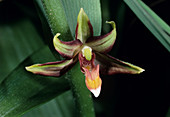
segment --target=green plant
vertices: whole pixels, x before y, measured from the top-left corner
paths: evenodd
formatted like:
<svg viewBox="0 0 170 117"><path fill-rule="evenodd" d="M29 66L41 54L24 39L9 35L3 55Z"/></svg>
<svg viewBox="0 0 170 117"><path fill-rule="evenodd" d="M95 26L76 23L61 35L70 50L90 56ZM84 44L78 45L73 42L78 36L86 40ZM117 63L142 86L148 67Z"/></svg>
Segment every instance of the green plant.
<svg viewBox="0 0 170 117"><path fill-rule="evenodd" d="M74 39L77 20L77 16L80 8L84 8L91 22L94 29L94 35L96 36L100 35L102 23L101 10L106 17L103 19L110 20L109 14L114 14L115 18L118 29L118 39L117 44L110 54L121 52L122 39L130 40L130 38L125 38L123 35L126 27L124 19L126 15L125 9L128 9L122 1L115 1L114 6L117 6L110 10L108 4L109 0L100 2L104 3L101 5L99 0L73 0L75 1L67 0L45 0L23 1L19 0L9 1L5 0L0 2L0 56L0 115L2 117L17 117L22 115L28 117L48 117L52 117L56 115L60 117L74 117L75 115L80 116L78 115L84 116L86 114L90 117L94 116L93 102L91 97L88 99L89 103L84 105L84 99L80 100L75 100L80 96L76 94L72 95L70 88L70 78L75 78L80 77L80 80L75 79L76 83L80 84L84 82L84 76L81 72L79 64L76 64L70 72L58 78L35 75L30 73L25 70L25 66L35 63L42 63L52 61L61 60L63 59L55 50L52 43L53 36L57 33L61 33L60 39L63 41L69 41ZM166 56L168 56L170 48L170 38L169 36L170 30L169 26L147 7L144 3L139 0L124 0L127 5L133 10L138 17L155 36L152 40L158 39L161 43L157 44L167 60ZM104 113L104 116L114 115L111 108L105 109L101 107L106 107L108 106L103 104L113 104L117 95L112 95L111 91L106 91L109 89L113 89L112 85L108 85L109 88L104 84L104 90L102 94L105 98L102 97L94 100L95 111L98 117ZM131 62L143 67L147 70L147 68L152 71L149 67L151 63L146 64L145 58L140 59L135 59L142 62ZM168 67L165 64L164 70L159 70L160 73L164 73L164 77L169 76L166 75ZM81 96L84 92L87 97L90 93L85 86ZM51 102L37 108L36 107L49 101ZM139 75L139 77L149 78L148 74L143 76ZM78 106L74 106L73 100L77 101ZM110 27L103 28L103 33L110 28ZM33 109L32 111L24 115L28 110ZM120 16L120 19L116 20L116 16ZM138 76L129 76L138 79ZM145 56L140 50L142 57ZM109 92L112 96L108 96ZM75 111L78 110L79 115ZM157 65L163 65L158 63L157 63ZM105 102L101 99L107 100ZM106 103L101 104L102 101ZM89 116L87 112L91 113ZM114 77L120 77L119 75ZM89 108L85 107L89 105ZM106 75L103 80L107 77ZM105 83L109 83L109 81Z"/></svg>

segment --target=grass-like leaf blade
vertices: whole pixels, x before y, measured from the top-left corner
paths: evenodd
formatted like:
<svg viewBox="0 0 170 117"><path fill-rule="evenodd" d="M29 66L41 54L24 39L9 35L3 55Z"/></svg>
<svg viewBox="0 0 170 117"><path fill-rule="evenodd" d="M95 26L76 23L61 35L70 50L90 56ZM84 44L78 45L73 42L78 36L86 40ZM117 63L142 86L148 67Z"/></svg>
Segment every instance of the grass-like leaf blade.
<svg viewBox="0 0 170 117"><path fill-rule="evenodd" d="M155 13L144 3L140 0L124 0L124 1L131 9L136 15L143 23L152 33L160 42L170 53L170 27Z"/></svg>

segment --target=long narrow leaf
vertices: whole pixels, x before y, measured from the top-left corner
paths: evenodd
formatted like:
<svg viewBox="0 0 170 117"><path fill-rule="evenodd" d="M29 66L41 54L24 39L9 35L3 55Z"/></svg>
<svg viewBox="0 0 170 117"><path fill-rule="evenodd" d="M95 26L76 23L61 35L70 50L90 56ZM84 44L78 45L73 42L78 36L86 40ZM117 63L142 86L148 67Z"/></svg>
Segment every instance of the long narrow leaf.
<svg viewBox="0 0 170 117"><path fill-rule="evenodd" d="M61 0L62 3L64 7L65 12L67 17L66 17L71 30L73 37L75 33L75 30L77 22L77 16L80 10L80 8L83 8L90 20L92 24L94 31L94 35L100 35L101 29L101 24L102 20L101 17L100 0Z"/></svg>
<svg viewBox="0 0 170 117"><path fill-rule="evenodd" d="M11 4L4 3L0 8L2 12L0 22L0 34L1 34L0 38L1 46L0 50L1 54L0 58L1 62L0 69L0 73L3 73L0 78L1 78L0 89L0 117L17 117L22 114L34 107L48 101L69 89L68 82L64 78L67 78L67 75L64 75L63 78L46 77L31 74L25 70L25 67L34 63L42 63L46 62L59 60L59 55L58 58L54 57L48 47L43 44L42 38L37 32L35 27L28 17L25 17L15 5ZM11 20L10 17L6 17L5 13L10 12L16 14L16 20ZM9 9L6 5L7 5L14 9ZM32 55L30 54L35 53Z"/></svg>
<svg viewBox="0 0 170 117"><path fill-rule="evenodd" d="M49 0L41 0L43 1L43 5L46 11L46 15L48 19L48 21L50 25L54 35L57 33L61 33L61 37L63 35L62 30L65 30L66 26L67 25L62 23L67 20L67 21L69 25L71 33L72 31L72 35L74 38L75 32L77 21L77 16L79 12L80 8L83 8L87 14L91 22L94 29L94 35L99 35L101 31L101 16L100 5L100 1L98 0L61 0L53 0L47 1ZM70 38L68 39L63 37L62 39L65 40L73 40ZM58 29L58 27L62 27L64 29L60 30ZM63 8L59 6L62 5L63 5ZM65 12L61 11L64 10ZM59 14L61 15L58 15Z"/></svg>
<svg viewBox="0 0 170 117"><path fill-rule="evenodd" d="M140 0L124 0L125 2L131 9L136 15L144 24L152 33L160 42L170 53L170 27L155 13L144 3Z"/></svg>
<svg viewBox="0 0 170 117"><path fill-rule="evenodd" d="M45 15L51 29L53 33L54 36L57 33L61 33L61 39L66 40L64 41L68 40L72 40L72 38L69 27L67 22L66 17L64 10L64 9L60 0L41 0L43 1L39 0L36 0L36 1L42 9L42 3L43 5L43 9L44 9L46 14ZM50 39L49 41L51 41Z"/></svg>
<svg viewBox="0 0 170 117"><path fill-rule="evenodd" d="M48 61L45 59L41 59L44 58L48 58L49 61L50 60L54 61L55 57L51 54L50 55L50 51L48 47L44 47L39 51L34 54L27 59L14 70L8 77L8 78L3 81L0 86L0 116L3 117L17 117L26 111L53 98L65 91L69 89L68 84L68 82L63 78L68 76L65 75L62 77L58 78L48 77L37 75L28 72L23 68L27 65L33 62L43 62ZM48 54L43 54L46 53Z"/></svg>
<svg viewBox="0 0 170 117"><path fill-rule="evenodd" d="M36 108L29 112L23 115L22 117L56 117L54 116L61 117L74 117L75 115L75 111L74 104L72 100L73 100L72 92L70 91L67 92L63 94L62 94L56 98L49 102L37 108Z"/></svg>
<svg viewBox="0 0 170 117"><path fill-rule="evenodd" d="M15 22L8 23L0 24L0 63L1 61L0 68L0 83L9 73L17 67L17 65L25 59L35 51L39 49L43 44L33 25L30 20L26 19L23 19L18 22L15 23ZM39 45L36 44L39 43ZM11 24L13 23L13 25Z"/></svg>

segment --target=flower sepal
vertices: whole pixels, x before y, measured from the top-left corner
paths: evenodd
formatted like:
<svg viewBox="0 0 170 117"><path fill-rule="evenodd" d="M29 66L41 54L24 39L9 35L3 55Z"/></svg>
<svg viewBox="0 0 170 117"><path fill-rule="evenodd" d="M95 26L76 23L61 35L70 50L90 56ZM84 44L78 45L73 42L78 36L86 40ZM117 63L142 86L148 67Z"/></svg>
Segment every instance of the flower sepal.
<svg viewBox="0 0 170 117"><path fill-rule="evenodd" d="M84 11L83 8L81 8L77 18L76 34L76 39L80 40L82 43L85 43L88 38L92 36L93 36L93 29L89 19L87 15Z"/></svg>
<svg viewBox="0 0 170 117"><path fill-rule="evenodd" d="M72 66L75 62L73 59L69 59L71 60L66 60L54 62L50 62L42 64L36 64L29 66L25 67L27 71L31 72L35 74L43 75L48 76L55 76L57 77L62 75L68 71Z"/></svg>
<svg viewBox="0 0 170 117"><path fill-rule="evenodd" d="M111 56L104 54L96 53L96 57L95 62L96 64L100 64L100 70L101 74L107 75L111 75L120 73L127 74L139 74L143 72L144 70L145 72L145 70L135 65L131 64L127 62L122 61Z"/></svg>

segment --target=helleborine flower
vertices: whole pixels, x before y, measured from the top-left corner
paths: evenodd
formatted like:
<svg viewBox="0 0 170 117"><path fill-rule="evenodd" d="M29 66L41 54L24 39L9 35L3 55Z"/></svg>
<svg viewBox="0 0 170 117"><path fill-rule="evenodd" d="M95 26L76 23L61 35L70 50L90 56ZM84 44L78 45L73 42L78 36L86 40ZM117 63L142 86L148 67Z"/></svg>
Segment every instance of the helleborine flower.
<svg viewBox="0 0 170 117"><path fill-rule="evenodd" d="M140 73L144 71L144 69L126 62L121 61L106 54L106 53L110 51L115 41L116 37L116 27L114 21L106 22L112 25L113 29L112 31L105 35L101 36L93 36L93 30L92 26L88 17L82 8L81 9L78 16L77 23L75 40L67 42L64 42L58 39L60 33L57 33L54 37L53 42L55 49L59 52L62 57L66 58L65 60L54 62L50 62L43 64L37 64L27 67L26 66L26 70L35 73L33 74L37 74L49 76L60 76L67 72L78 60L79 59L81 71L85 74L85 82L88 89L93 93L95 97L98 97L100 93L101 89L102 81L100 77L99 72L102 74L111 75L117 73L139 74Z"/></svg>

